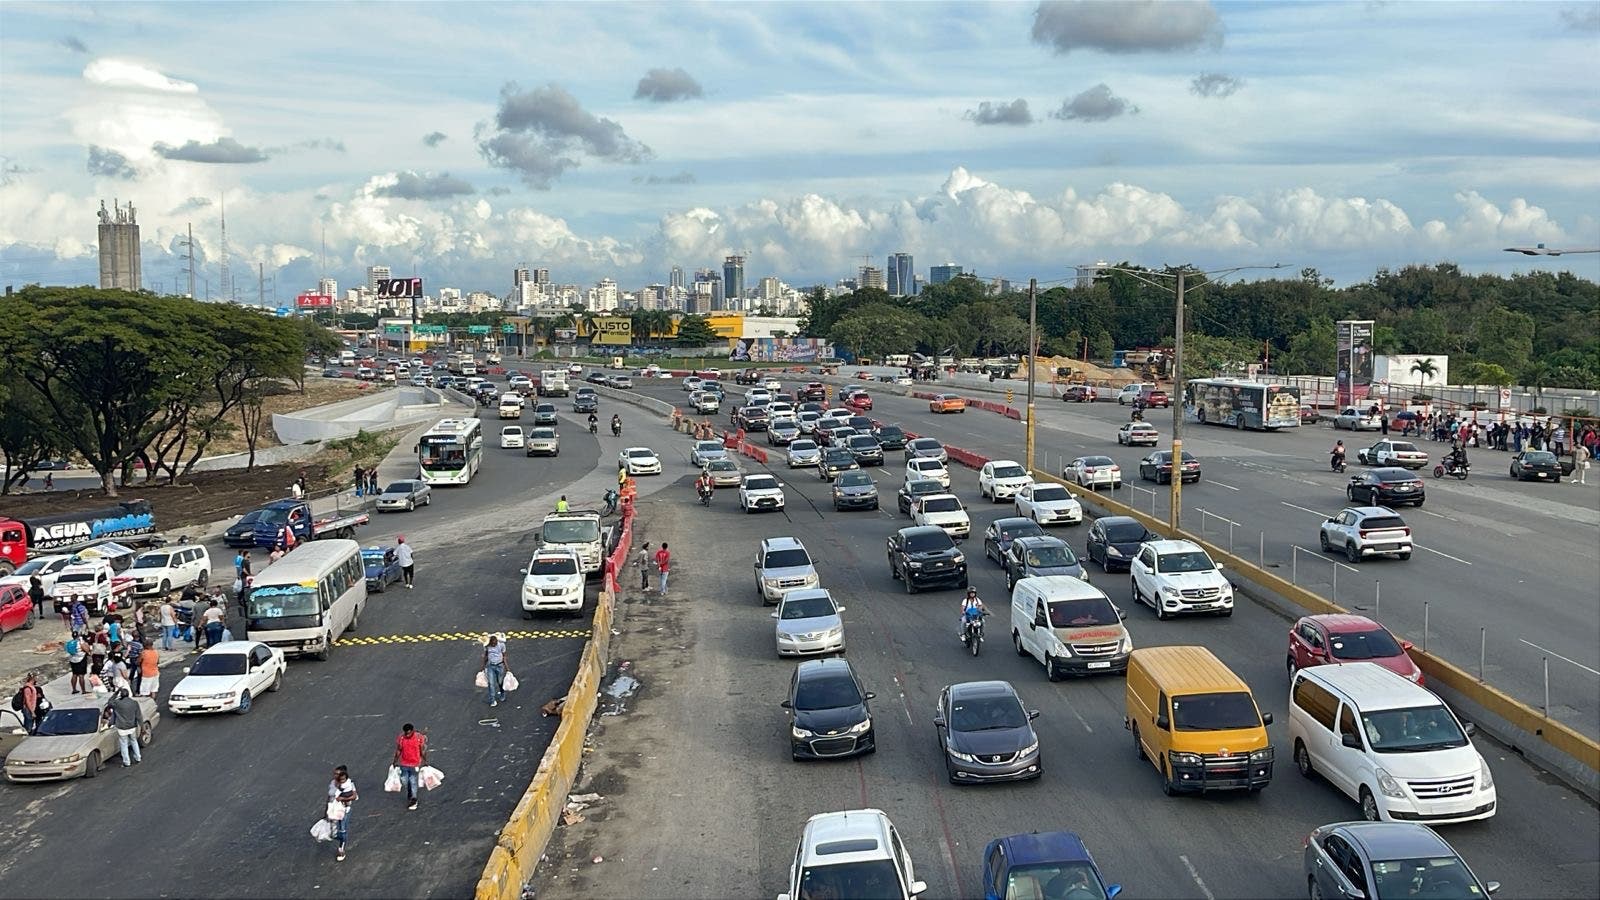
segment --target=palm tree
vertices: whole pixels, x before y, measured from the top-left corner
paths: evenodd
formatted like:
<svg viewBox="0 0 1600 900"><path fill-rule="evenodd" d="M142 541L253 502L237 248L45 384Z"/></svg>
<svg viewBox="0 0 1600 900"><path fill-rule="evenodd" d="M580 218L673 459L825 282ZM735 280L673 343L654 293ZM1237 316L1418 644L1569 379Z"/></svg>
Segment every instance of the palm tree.
<svg viewBox="0 0 1600 900"><path fill-rule="evenodd" d="M1421 376L1421 381L1418 383L1426 383L1436 377L1438 373L1436 364L1430 357L1413 362L1410 368L1410 373Z"/></svg>

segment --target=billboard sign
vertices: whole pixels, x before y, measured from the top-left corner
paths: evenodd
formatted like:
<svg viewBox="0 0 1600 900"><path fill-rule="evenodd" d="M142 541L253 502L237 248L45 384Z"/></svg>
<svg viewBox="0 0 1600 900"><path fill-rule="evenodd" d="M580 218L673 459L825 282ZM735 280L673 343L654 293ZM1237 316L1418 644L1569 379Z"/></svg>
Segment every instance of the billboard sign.
<svg viewBox="0 0 1600 900"><path fill-rule="evenodd" d="M591 343L605 345L631 345L631 319L623 316L596 316L591 319L592 331Z"/></svg>
<svg viewBox="0 0 1600 900"><path fill-rule="evenodd" d="M296 299L296 306L300 309L331 309L334 305L334 298L328 295L314 294L299 294Z"/></svg>
<svg viewBox="0 0 1600 900"><path fill-rule="evenodd" d="M826 340L811 338L741 338L733 341L729 359L742 361L800 363L814 363L831 355L831 346Z"/></svg>
<svg viewBox="0 0 1600 900"><path fill-rule="evenodd" d="M423 297L421 278L392 278L390 279L379 279L377 283L377 297L387 299L413 299Z"/></svg>
<svg viewBox="0 0 1600 900"><path fill-rule="evenodd" d="M1373 340L1374 322L1370 320L1342 320L1336 323L1336 403L1341 407L1366 399L1370 395L1374 372L1374 359Z"/></svg>
<svg viewBox="0 0 1600 900"><path fill-rule="evenodd" d="M564 329L554 329L552 335L555 342L562 343L574 343L577 338L577 330L573 328L566 328Z"/></svg>

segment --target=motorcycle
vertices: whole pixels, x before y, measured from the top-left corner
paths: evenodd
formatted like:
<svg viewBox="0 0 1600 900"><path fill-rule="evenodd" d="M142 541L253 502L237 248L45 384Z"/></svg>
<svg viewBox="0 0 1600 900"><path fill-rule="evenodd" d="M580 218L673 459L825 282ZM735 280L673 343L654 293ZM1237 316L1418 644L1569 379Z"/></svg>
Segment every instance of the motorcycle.
<svg viewBox="0 0 1600 900"><path fill-rule="evenodd" d="M713 490L709 487L702 487L698 489L699 500L702 505L706 507L710 506L713 494Z"/></svg>
<svg viewBox="0 0 1600 900"><path fill-rule="evenodd" d="M975 658L980 652L984 630L983 619L990 614L986 610L980 618L967 620L963 625L963 643Z"/></svg>
<svg viewBox="0 0 1600 900"><path fill-rule="evenodd" d="M611 427L612 432L614 436L620 436L622 432L622 426L620 421L613 421Z"/></svg>
<svg viewBox="0 0 1600 900"><path fill-rule="evenodd" d="M1346 470L1345 454L1335 451L1330 453L1330 467L1332 471L1343 474Z"/></svg>
<svg viewBox="0 0 1600 900"><path fill-rule="evenodd" d="M1433 477L1440 478L1449 475L1460 480L1466 480L1470 471L1470 463L1457 466L1453 461L1448 461L1436 465L1433 470Z"/></svg>
<svg viewBox="0 0 1600 900"><path fill-rule="evenodd" d="M1131 414L1131 421L1140 422L1144 421L1142 410L1135 408Z"/></svg>
<svg viewBox="0 0 1600 900"><path fill-rule="evenodd" d="M593 435L597 435L597 422L592 419L588 422L589 432Z"/></svg>

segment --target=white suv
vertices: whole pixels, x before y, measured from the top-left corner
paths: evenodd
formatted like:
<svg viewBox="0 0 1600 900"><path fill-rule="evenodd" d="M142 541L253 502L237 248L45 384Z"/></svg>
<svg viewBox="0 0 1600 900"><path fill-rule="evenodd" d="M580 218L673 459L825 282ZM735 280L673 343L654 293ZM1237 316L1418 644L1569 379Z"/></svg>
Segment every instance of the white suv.
<svg viewBox="0 0 1600 900"><path fill-rule="evenodd" d="M745 476L739 487L739 499L741 508L747 513L765 510L782 510L785 506L785 495L777 479L773 475L761 473Z"/></svg>
<svg viewBox="0 0 1600 900"><path fill-rule="evenodd" d="M135 579L135 594L141 596L162 595L193 584L203 587L207 584L211 566L208 551L202 545L175 545L171 547L143 552L133 562L127 574Z"/></svg>
<svg viewBox="0 0 1600 900"><path fill-rule="evenodd" d="M1370 821L1420 821L1437 824L1487 819L1495 814L1497 802L1493 776L1481 754L1471 745L1472 726L1462 724L1444 702L1431 692L1374 663L1358 662L1306 668L1295 672L1290 690L1290 733L1296 765L1306 778L1318 774L1360 804L1363 816Z"/></svg>
<svg viewBox="0 0 1600 900"><path fill-rule="evenodd" d="M919 526L936 526L941 528L957 540L965 538L970 534L971 525L969 516L962 506L959 499L953 494L941 493L925 495L918 498L912 512L913 524Z"/></svg>
<svg viewBox="0 0 1600 900"><path fill-rule="evenodd" d="M521 426L505 426L500 433L500 448L505 449L523 449L525 445L525 434Z"/></svg>
<svg viewBox="0 0 1600 900"><path fill-rule="evenodd" d="M1033 477L1015 460L996 460L983 464L979 474L979 484L980 496L985 496L997 503L1015 497L1021 489L1033 483Z"/></svg>
<svg viewBox="0 0 1600 900"><path fill-rule="evenodd" d="M1133 600L1150 605L1162 621L1176 614L1203 613L1231 616L1234 605L1233 587L1221 573L1220 567L1195 543L1179 540L1161 540L1144 543L1130 564Z"/></svg>
<svg viewBox="0 0 1600 900"><path fill-rule="evenodd" d="M814 897L891 897L909 900L927 890L927 885L915 878L914 867L897 830L885 813L875 808L816 814L806 822L794 857L786 891L778 896L778 900L802 900Z"/></svg>
<svg viewBox="0 0 1600 900"><path fill-rule="evenodd" d="M758 592L765 606L779 602L787 592L798 589L820 587L820 580L812 560L801 541L793 537L776 537L762 540L754 566L754 571Z"/></svg>
<svg viewBox="0 0 1600 900"><path fill-rule="evenodd" d="M572 612L583 610L585 578L578 553L570 548L549 547L536 550L527 567L522 569L521 607L525 618L531 618L535 612L556 610Z"/></svg>
<svg viewBox="0 0 1600 900"><path fill-rule="evenodd" d="M1348 507L1320 525L1319 542L1324 553L1342 551L1351 563L1357 563L1368 556L1389 555L1404 560L1410 558L1413 548L1411 530L1395 511L1382 507Z"/></svg>
<svg viewBox="0 0 1600 900"><path fill-rule="evenodd" d="M949 472L945 465L937 459L925 457L920 457L907 460L905 478L907 482L923 479L938 481L942 487L948 490L952 481Z"/></svg>

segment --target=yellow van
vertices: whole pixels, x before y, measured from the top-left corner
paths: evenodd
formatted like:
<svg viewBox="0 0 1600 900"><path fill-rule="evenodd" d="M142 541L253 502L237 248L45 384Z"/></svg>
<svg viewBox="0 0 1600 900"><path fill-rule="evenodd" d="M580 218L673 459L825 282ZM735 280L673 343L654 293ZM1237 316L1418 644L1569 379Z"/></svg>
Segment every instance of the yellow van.
<svg viewBox="0 0 1600 900"><path fill-rule="evenodd" d="M1247 684L1203 646L1162 646L1135 650L1129 655L1126 680L1126 727L1132 731L1136 755L1151 762L1162 776L1165 794L1222 790L1262 790L1271 780L1274 755L1265 727L1273 721L1270 713L1261 715Z"/></svg>

